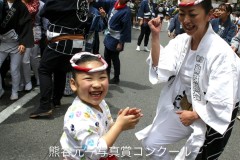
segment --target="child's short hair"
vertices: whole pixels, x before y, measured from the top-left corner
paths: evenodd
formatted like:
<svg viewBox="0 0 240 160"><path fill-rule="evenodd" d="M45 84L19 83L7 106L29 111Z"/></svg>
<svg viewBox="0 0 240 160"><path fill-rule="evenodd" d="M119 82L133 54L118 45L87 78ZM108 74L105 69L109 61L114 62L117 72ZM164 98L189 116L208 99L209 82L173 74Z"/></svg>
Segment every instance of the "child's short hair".
<svg viewBox="0 0 240 160"><path fill-rule="evenodd" d="M94 72L106 70L107 66L108 66L106 62L101 56L102 55L95 55L91 53L87 52L81 52L76 54L71 58L70 62L73 68L72 69L72 74L74 79L76 78L76 74L78 73L85 72ZM91 61L97 61L103 63L103 66L96 68L83 68L79 66L81 64L86 62L90 62Z"/></svg>

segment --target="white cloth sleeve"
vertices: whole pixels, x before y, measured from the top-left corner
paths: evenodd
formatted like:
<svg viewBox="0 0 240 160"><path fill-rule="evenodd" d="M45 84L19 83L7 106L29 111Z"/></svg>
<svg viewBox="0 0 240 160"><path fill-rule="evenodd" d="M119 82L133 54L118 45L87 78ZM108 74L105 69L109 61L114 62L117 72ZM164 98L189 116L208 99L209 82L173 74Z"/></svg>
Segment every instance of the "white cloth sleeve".
<svg viewBox="0 0 240 160"><path fill-rule="evenodd" d="M206 92L205 98L207 102L206 106L201 108L197 112L198 114L204 122L221 134L223 134L226 130L228 126L231 121L232 111L235 106L238 89L238 79L239 77L238 70L234 63L234 59L229 58L233 56L222 56L218 58L217 58L215 62L212 64L212 70L215 72L210 73L207 91Z"/></svg>
<svg viewBox="0 0 240 160"><path fill-rule="evenodd" d="M83 152L84 156L94 160L99 159L104 156L104 157L107 156L108 152L108 147L105 140L101 138L98 131L101 129L96 125L96 119L90 114L83 113L87 115L81 117L70 120L70 118L64 125L64 131L66 134L68 141L69 144L71 144L71 149L66 149L73 158L78 158L75 156L81 157L80 155L76 155L76 150L80 148L81 151Z"/></svg>
<svg viewBox="0 0 240 160"><path fill-rule="evenodd" d="M177 64L177 60L179 55L177 48L176 40L171 40L167 46L164 48L161 44L160 47L160 53L159 60L158 64L157 69L153 68L152 58L151 55L151 51L149 55L149 56L146 61L149 66L149 81L153 84L161 83L166 82L168 81L170 77L176 75Z"/></svg>

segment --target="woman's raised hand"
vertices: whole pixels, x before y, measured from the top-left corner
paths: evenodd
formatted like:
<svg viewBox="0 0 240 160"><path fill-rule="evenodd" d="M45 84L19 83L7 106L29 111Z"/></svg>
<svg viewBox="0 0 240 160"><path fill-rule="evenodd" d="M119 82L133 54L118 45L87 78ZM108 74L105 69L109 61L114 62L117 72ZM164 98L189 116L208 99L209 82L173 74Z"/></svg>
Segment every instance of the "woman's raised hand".
<svg viewBox="0 0 240 160"><path fill-rule="evenodd" d="M148 22L148 24L152 32L152 34L157 33L158 35L161 31L161 25L162 27L161 23L162 23L159 15L158 17L153 19Z"/></svg>

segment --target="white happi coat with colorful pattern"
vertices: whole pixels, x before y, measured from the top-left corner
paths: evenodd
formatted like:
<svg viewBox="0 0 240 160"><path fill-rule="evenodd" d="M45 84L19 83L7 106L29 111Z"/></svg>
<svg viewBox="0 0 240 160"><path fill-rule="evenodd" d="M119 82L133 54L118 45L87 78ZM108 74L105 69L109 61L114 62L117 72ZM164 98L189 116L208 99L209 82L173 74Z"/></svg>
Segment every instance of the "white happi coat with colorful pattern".
<svg viewBox="0 0 240 160"><path fill-rule="evenodd" d="M106 134L113 122L110 111L108 106L104 100L98 105L102 108L102 112L101 112L92 107L84 103L77 97L76 97L71 105L68 109L65 115L64 120L64 125L63 129L64 131L60 140L63 152L63 157L67 157L76 160L80 160L82 159L87 160L100 159L100 158L108 155L108 147L105 140L101 137Z"/></svg>

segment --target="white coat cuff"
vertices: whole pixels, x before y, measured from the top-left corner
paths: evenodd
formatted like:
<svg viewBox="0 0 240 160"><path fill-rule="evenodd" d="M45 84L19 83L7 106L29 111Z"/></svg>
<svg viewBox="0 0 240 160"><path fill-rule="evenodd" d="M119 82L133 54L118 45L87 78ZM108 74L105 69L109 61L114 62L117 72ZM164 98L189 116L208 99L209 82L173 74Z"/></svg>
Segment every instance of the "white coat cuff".
<svg viewBox="0 0 240 160"><path fill-rule="evenodd" d="M94 158L99 159L102 157L107 157L108 155L108 147L105 140L102 138L100 138L98 144L98 148L97 146L98 149L96 153L96 155L95 155L91 158L96 159Z"/></svg>
<svg viewBox="0 0 240 160"><path fill-rule="evenodd" d="M172 73L170 71L160 68L159 65L157 67L153 67L152 57L151 56L151 51L146 61L149 66L149 81L153 84L161 83L166 82L168 81L170 76L172 76ZM163 49L162 45L161 47L160 45L161 49Z"/></svg>

